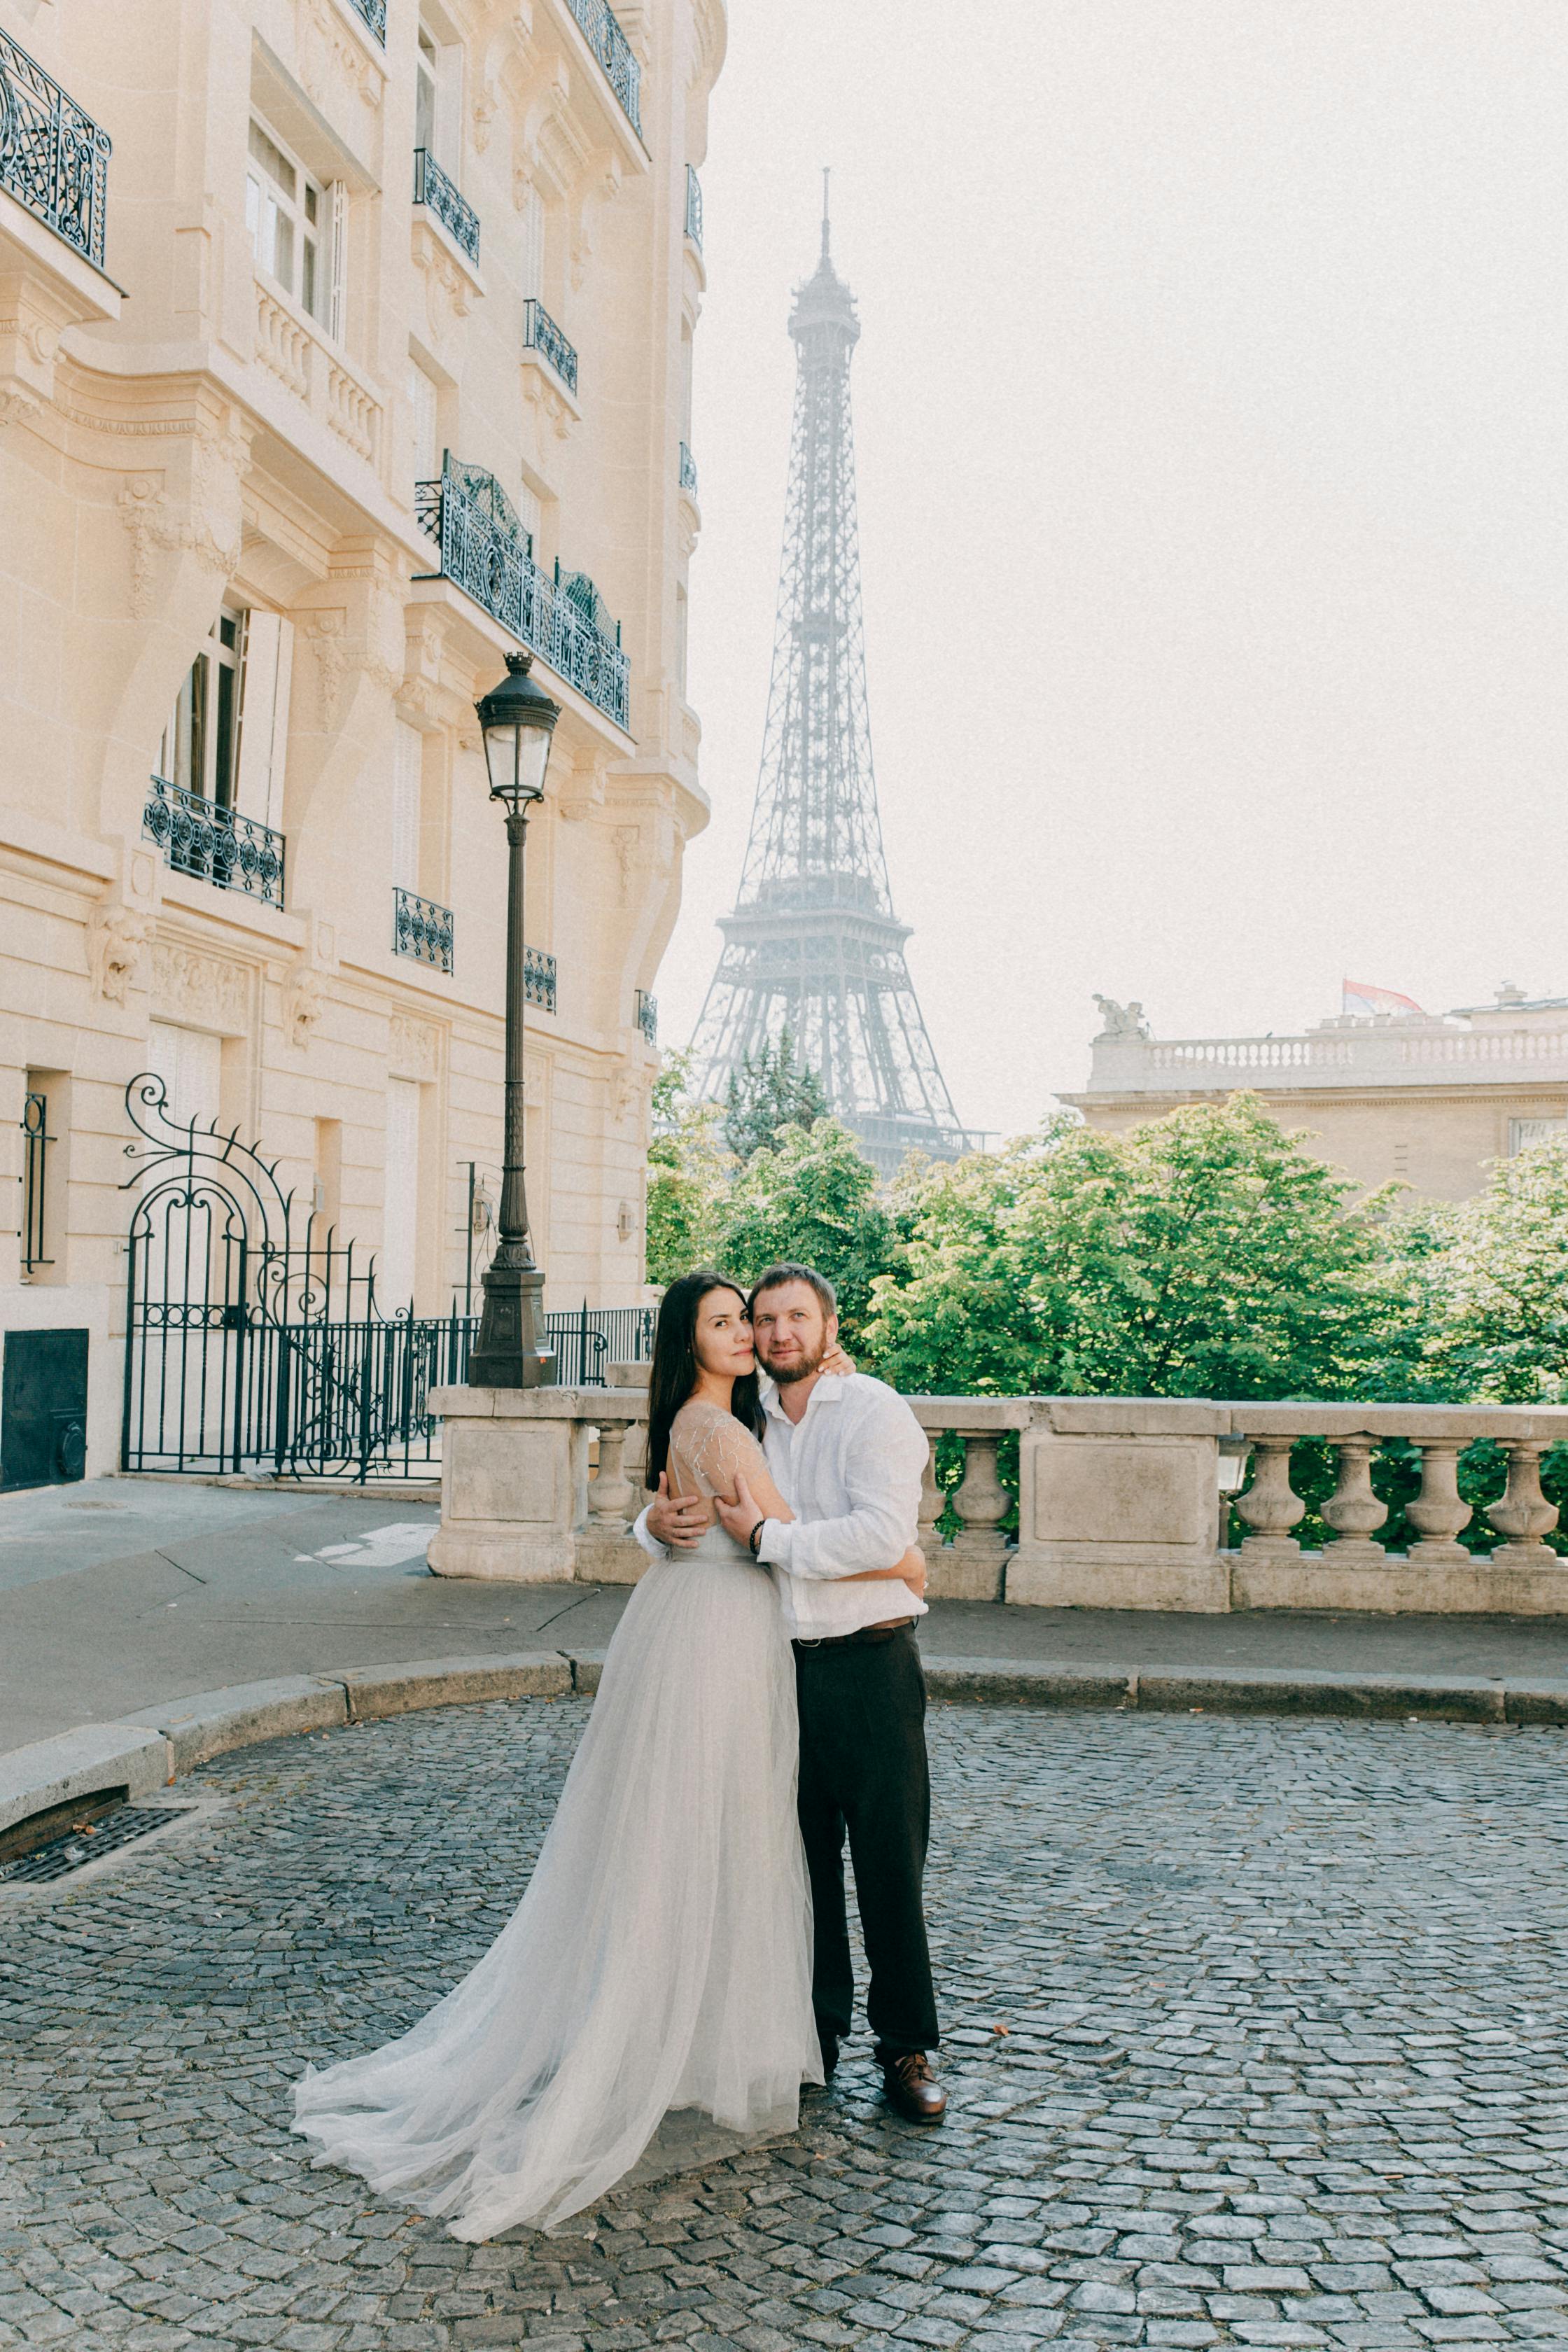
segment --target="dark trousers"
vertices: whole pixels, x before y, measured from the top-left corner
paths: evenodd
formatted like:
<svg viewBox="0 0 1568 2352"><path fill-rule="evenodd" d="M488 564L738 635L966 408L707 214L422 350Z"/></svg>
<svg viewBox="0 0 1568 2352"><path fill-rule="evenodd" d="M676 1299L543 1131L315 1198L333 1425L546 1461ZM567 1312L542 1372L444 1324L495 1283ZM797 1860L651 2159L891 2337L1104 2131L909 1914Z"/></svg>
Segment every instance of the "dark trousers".
<svg viewBox="0 0 1568 2352"><path fill-rule="evenodd" d="M811 1886L815 1926L813 2000L820 2033L842 2039L851 2027L854 1989L846 1906L843 1848L847 1830L869 1976L866 2015L880 2048L894 2053L936 2048L939 2037L922 1903L922 1882L930 1824L930 1783L924 1736L925 1685L914 1629L906 1626L881 1643L795 1648L800 1737L799 1816Z"/></svg>

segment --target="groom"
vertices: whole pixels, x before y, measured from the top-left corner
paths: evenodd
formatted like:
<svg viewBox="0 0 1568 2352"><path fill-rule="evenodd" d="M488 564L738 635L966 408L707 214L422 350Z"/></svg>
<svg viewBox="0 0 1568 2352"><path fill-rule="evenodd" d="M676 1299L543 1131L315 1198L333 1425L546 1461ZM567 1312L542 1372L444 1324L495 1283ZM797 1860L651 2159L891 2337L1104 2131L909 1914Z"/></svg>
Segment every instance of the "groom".
<svg viewBox="0 0 1568 2352"><path fill-rule="evenodd" d="M870 1979L866 2007L889 2103L911 2122L940 2123L947 2103L929 2062L939 2038L921 1895L930 1814L923 1675L913 1629L926 1604L900 1580L846 1581L866 1570L887 1568L914 1544L928 1440L907 1404L888 1386L865 1375L825 1373L822 1363L837 1339L837 1300L830 1284L811 1267L784 1263L763 1275L749 1300L756 1354L773 1385L764 1392L764 1448L774 1482L796 1515L789 1524L765 1518L742 1480L734 1503L713 1502L725 1528L776 1570L785 1622L794 1642L800 1731L799 1815L815 1916L814 2002L826 2075L831 2076L852 2019L853 1990L842 1851L847 1832ZM683 1549L698 1540L708 1508L700 1497L671 1498L661 1489L634 1529L646 1549Z"/></svg>

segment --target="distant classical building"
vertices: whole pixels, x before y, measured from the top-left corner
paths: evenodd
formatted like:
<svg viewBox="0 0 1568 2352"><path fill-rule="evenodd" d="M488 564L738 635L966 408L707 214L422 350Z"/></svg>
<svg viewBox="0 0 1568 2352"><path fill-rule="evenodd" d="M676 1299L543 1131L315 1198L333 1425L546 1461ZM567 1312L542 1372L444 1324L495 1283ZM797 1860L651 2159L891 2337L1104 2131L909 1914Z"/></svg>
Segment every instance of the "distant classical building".
<svg viewBox="0 0 1568 2352"><path fill-rule="evenodd" d="M68 1331L90 1351L89 1466L114 1467L130 1229L128 1081L153 1071L175 1119L215 1119L262 1151L302 1212L377 1262L380 1305L430 1318L464 1295L470 1182L500 1162L506 853L473 710L521 645L563 711L528 852L529 1189L552 1306L630 1307L642 1298L644 1142L655 1056L652 982L679 906L682 845L707 820L685 678L686 573L700 524L689 425L692 343L704 287L699 166L726 31L721 0L543 0L500 8L461 0L16 0L0 31L0 1328ZM175 1270L166 1235L136 1262L163 1328L247 1330L264 1308L258 1270L278 1234L254 1202ZM326 1381L321 1354L289 1364L264 1377ZM235 1447L254 1395L234 1395Z"/></svg>
<svg viewBox="0 0 1568 2352"><path fill-rule="evenodd" d="M1458 1200L1477 1192L1485 1181L1485 1163L1568 1129L1568 998L1529 999L1518 988L1503 987L1493 1003L1436 1015L1342 1014L1298 1035L1166 1040L1153 1038L1140 1005L1097 998L1102 1016L1087 1090L1061 1097L1098 1129L1120 1133L1186 1104L1251 1091L1312 1150L1369 1189L1396 1179L1421 1198Z"/></svg>

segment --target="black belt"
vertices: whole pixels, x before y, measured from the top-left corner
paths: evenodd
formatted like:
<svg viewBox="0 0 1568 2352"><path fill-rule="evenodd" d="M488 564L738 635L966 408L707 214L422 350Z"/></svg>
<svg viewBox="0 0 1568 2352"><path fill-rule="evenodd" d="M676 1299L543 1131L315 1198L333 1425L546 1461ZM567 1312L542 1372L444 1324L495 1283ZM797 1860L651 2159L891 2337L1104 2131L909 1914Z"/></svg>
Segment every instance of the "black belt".
<svg viewBox="0 0 1568 2352"><path fill-rule="evenodd" d="M880 1643L891 1639L896 1633L917 1622L912 1615L900 1620L861 1628L841 1636L809 1638L795 1637L793 1645L795 1650L812 1652L850 1645L866 1645Z"/></svg>

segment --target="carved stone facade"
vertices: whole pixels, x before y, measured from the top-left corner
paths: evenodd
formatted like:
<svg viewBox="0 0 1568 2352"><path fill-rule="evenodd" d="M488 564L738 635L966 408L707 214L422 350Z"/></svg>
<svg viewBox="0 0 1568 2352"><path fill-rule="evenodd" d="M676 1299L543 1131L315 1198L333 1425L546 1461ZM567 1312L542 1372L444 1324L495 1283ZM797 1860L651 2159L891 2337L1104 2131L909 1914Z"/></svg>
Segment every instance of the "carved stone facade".
<svg viewBox="0 0 1568 2352"><path fill-rule="evenodd" d="M529 1009L529 1191L552 1304L633 1305L643 1297L642 1153L654 1057L636 1021L678 911L683 845L705 822L679 617L692 537L679 478L703 265L685 230L687 168L701 163L725 34L721 0L641 0L619 12L642 78L635 123L565 0L503 9L463 0L388 6L384 44L350 0L126 0L121 8L24 10L31 53L112 138L102 273L0 184L0 1181L22 1189L24 1097L47 1093L60 1244L50 1265L24 1265L20 1235L0 1233L0 1323L90 1327L89 1468L113 1467L123 1312L127 1083L154 1068L182 1111L238 1129L367 1253L386 1246L388 1197L417 1201L405 1301L438 1312L461 1285L469 1176L492 1201L500 1183L505 853L473 714L516 638L443 570L415 492L452 457L495 477L544 571L589 576L630 665L628 729L539 661L536 675L562 704L545 805L529 829L529 943L556 959L556 1010ZM529 297L576 355L574 392L523 335ZM441 212L447 186L479 221L477 257ZM416 145L437 165L437 201L413 202Z"/></svg>
<svg viewBox="0 0 1568 2352"><path fill-rule="evenodd" d="M1121 1133L1188 1103L1251 1092L1307 1148L1369 1189L1396 1181L1416 1198L1463 1200L1483 1188L1489 1162L1568 1130L1568 997L1530 999L1517 987L1504 986L1490 1004L1465 1007L1445 1015L1342 1013L1300 1034L1198 1039L1155 1039L1138 1004L1095 997L1103 1025L1092 1043L1092 1068L1087 1090L1061 1097L1097 1129Z"/></svg>

